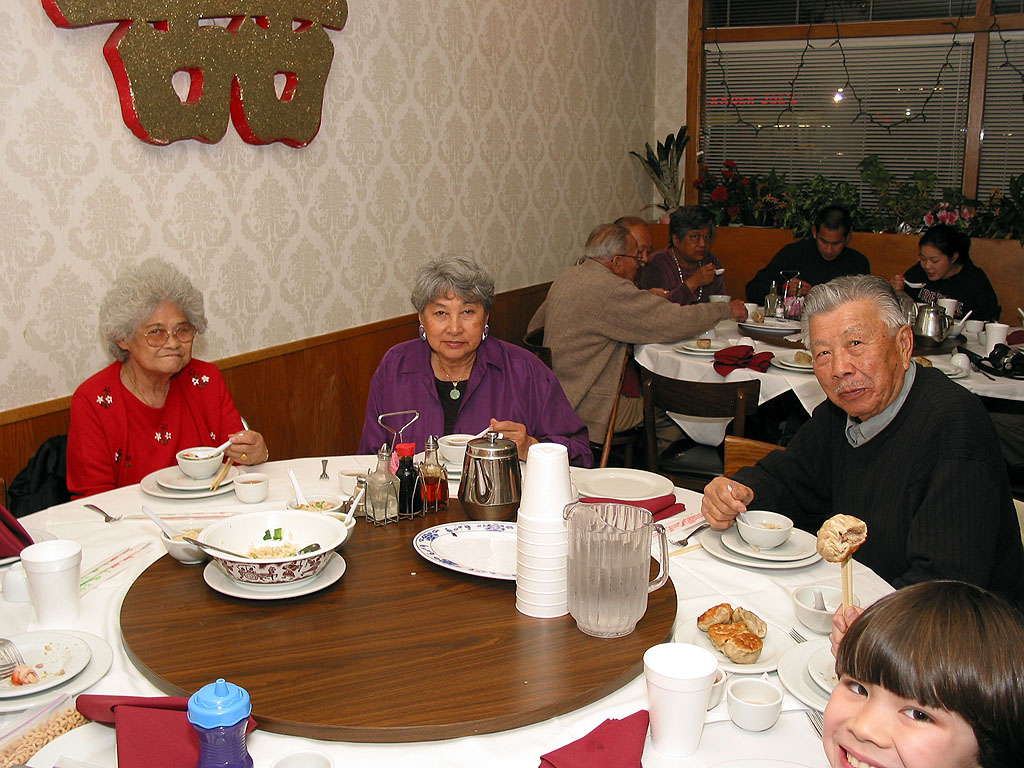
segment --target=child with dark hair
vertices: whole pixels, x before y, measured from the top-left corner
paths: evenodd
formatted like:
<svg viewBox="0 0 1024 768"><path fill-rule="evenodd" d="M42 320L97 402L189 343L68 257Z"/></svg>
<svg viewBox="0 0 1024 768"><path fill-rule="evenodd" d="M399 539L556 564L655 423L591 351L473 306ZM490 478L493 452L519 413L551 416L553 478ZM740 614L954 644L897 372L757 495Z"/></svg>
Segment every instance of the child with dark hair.
<svg viewBox="0 0 1024 768"><path fill-rule="evenodd" d="M835 671L841 677L825 711L824 746L831 768L1007 768L1021 765L1024 752L1024 617L1004 600L977 586L952 581L932 581L906 587L876 602L846 626L848 617L837 615L832 638L840 637Z"/></svg>

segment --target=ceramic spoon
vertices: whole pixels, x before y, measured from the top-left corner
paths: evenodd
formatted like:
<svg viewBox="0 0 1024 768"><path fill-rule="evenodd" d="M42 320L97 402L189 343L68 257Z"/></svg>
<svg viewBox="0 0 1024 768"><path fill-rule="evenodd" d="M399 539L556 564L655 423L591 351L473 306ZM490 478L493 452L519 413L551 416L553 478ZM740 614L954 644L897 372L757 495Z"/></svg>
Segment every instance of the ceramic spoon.
<svg viewBox="0 0 1024 768"><path fill-rule="evenodd" d="M300 506L308 506L308 503L301 490L293 469L288 468L288 474L294 490L296 501Z"/></svg>
<svg viewBox="0 0 1024 768"><path fill-rule="evenodd" d="M925 284L923 283L914 282L905 280L904 283L905 287L908 287L915 290L923 288Z"/></svg>
<svg viewBox="0 0 1024 768"><path fill-rule="evenodd" d="M141 505L141 510L145 515L158 525L158 526L168 538L173 539L178 536L183 535L181 531L168 524L153 511L145 505Z"/></svg>
<svg viewBox="0 0 1024 768"><path fill-rule="evenodd" d="M206 550L211 550L234 557L247 560L251 560L256 559L251 557L202 542L190 537L184 536L183 540L188 543ZM305 554L320 550L320 545L314 542L297 551L296 554Z"/></svg>
<svg viewBox="0 0 1024 768"><path fill-rule="evenodd" d="M208 452L204 449L198 449L194 451L199 458L206 459L221 455L231 444L230 439L219 446L210 450Z"/></svg>

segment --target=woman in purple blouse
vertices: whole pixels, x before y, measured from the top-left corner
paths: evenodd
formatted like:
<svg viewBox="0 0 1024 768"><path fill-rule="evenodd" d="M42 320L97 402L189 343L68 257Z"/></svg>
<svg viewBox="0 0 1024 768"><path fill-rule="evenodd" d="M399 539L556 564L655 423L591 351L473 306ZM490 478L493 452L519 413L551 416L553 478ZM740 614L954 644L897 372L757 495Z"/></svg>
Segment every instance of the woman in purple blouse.
<svg viewBox="0 0 1024 768"><path fill-rule="evenodd" d="M372 379L359 451L364 454L376 452L392 436L376 422L379 414L412 409L419 411L419 419L404 431L402 438L422 451L427 435L476 434L488 427L516 443L520 458L525 460L529 446L538 442L556 442L567 446L570 464L589 468L593 461L587 429L571 407L555 375L530 352L489 336L488 319L494 297L494 281L472 260L450 257L429 262L419 271L411 298L420 320L419 339L400 343L386 352Z"/></svg>
<svg viewBox="0 0 1024 768"><path fill-rule="evenodd" d="M719 260L710 250L715 233L714 217L712 211L700 206L684 206L675 210L670 217L669 230L669 247L653 254L642 272L639 285L646 290L657 288L665 290L669 300L681 305L708 302L711 295L726 294L723 276L717 272L721 267Z"/></svg>

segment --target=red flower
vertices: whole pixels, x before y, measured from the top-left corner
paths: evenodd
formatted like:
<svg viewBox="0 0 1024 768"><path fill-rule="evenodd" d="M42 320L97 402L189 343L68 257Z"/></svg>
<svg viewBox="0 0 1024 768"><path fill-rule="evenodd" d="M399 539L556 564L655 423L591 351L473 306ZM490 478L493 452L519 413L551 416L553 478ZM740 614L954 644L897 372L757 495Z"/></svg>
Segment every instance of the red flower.
<svg viewBox="0 0 1024 768"><path fill-rule="evenodd" d="M736 175L731 171L727 169L723 170L723 174L722 174L724 179L729 180L733 179Z"/></svg>
<svg viewBox="0 0 1024 768"><path fill-rule="evenodd" d="M723 165L727 168L736 169L737 165L734 161L730 160L723 161Z"/></svg>
<svg viewBox="0 0 1024 768"><path fill-rule="evenodd" d="M723 202L727 199L728 195L727 191L724 185L719 185L712 191L711 195L711 199L716 202Z"/></svg>
<svg viewBox="0 0 1024 768"><path fill-rule="evenodd" d="M747 177L742 177L741 182L745 188L749 188L751 183L749 178Z"/></svg>
<svg viewBox="0 0 1024 768"><path fill-rule="evenodd" d="M731 218L735 218L739 216L740 212L740 207L737 203L727 208L727 212Z"/></svg>

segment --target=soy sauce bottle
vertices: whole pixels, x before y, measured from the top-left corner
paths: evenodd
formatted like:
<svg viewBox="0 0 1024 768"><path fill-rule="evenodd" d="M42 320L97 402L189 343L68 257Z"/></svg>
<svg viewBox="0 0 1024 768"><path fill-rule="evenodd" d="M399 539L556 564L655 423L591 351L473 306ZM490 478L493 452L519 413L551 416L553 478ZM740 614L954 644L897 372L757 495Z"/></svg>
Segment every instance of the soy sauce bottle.
<svg viewBox="0 0 1024 768"><path fill-rule="evenodd" d="M438 445L436 437L431 434L426 442L424 459L419 468L419 484L420 497L424 513L428 514L447 509L449 500L449 493L446 468L439 462L437 457Z"/></svg>
<svg viewBox="0 0 1024 768"><path fill-rule="evenodd" d="M395 450L399 459L398 467L395 474L399 481L398 498L398 519L412 519L422 507L416 488L418 475L413 463L413 456L415 452L415 443L401 443L396 445Z"/></svg>

